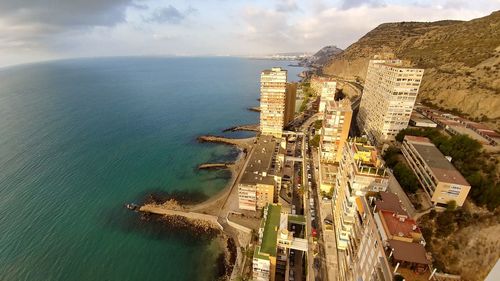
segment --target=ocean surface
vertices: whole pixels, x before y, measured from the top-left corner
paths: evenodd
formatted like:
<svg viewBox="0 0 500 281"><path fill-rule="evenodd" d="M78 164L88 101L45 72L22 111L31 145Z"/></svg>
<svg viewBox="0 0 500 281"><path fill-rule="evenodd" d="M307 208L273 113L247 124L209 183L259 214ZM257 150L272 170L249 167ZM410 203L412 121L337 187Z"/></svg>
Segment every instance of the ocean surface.
<svg viewBox="0 0 500 281"><path fill-rule="evenodd" d="M173 232L156 223L142 221L137 214L124 208L125 203L138 202L151 192L182 193L196 201L203 200L223 189L230 176L227 171L197 171L196 166L202 162L233 160L239 153L233 148L221 145L196 143L196 136L203 134L221 134L221 130L235 125L258 123L258 113L248 111L247 107L258 106L260 70L278 65L288 69L288 79L297 81L301 68L286 66L291 62L224 58L131 58L76 59L0 68L0 280L213 280L216 275L216 258L219 253L215 243L182 233ZM225 135L244 138L253 134L240 132Z"/></svg>

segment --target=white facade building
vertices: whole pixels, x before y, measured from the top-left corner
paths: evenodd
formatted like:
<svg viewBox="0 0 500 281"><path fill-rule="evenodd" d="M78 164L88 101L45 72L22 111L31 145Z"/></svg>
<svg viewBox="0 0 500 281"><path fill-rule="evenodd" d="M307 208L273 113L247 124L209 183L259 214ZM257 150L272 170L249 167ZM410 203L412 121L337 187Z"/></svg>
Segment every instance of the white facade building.
<svg viewBox="0 0 500 281"><path fill-rule="evenodd" d="M398 132L403 129L407 128L417 96L424 71L425 70L408 67L408 63L400 60L370 60L369 64L364 88L357 119L358 127L367 134L370 140L378 144L387 141L393 141Z"/></svg>

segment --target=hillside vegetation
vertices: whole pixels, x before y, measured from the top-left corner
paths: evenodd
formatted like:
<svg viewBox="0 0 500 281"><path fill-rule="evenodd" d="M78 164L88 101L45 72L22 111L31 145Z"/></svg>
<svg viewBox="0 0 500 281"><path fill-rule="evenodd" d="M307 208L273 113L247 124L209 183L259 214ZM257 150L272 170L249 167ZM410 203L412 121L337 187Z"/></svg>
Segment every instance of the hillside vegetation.
<svg viewBox="0 0 500 281"><path fill-rule="evenodd" d="M425 103L434 105L443 109L462 112L474 119L482 119L498 130L500 126L500 10L488 16L468 21L409 22L391 23L382 24L368 33L341 53L336 55L323 65L322 71L326 74L339 76L345 79L355 79L364 80L369 59L378 54L391 53L402 59L411 60L414 66L426 69L420 90L419 99Z"/></svg>

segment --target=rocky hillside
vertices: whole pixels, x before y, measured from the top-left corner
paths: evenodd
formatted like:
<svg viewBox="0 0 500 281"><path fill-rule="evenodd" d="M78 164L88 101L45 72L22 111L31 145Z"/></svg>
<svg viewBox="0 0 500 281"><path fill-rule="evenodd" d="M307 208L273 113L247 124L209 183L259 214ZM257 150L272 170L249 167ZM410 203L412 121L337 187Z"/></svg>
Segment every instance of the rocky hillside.
<svg viewBox="0 0 500 281"><path fill-rule="evenodd" d="M334 57L343 51L342 50L342 49L332 45L333 46L326 46L321 49L313 55L305 59L300 62L301 65L313 67L316 66L322 66L332 59Z"/></svg>
<svg viewBox="0 0 500 281"><path fill-rule="evenodd" d="M468 21L408 22L382 24L368 33L341 53L334 56L323 65L322 70L325 74L335 75L347 79L356 79L364 80L369 59L377 54L394 53L398 58L411 60L414 66L424 68L425 72L419 96L422 101L447 110L462 112L473 118L482 119L498 130L500 126L500 10L488 16Z"/></svg>

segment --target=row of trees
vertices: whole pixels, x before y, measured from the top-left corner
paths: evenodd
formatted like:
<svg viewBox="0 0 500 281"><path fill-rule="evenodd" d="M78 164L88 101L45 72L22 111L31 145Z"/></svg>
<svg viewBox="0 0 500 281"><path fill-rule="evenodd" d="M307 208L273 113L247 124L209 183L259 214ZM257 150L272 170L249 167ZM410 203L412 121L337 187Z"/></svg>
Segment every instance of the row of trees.
<svg viewBox="0 0 500 281"><path fill-rule="evenodd" d="M482 151L482 145L477 141L465 135L456 135L449 137L444 135L434 128L418 129L409 128L401 131L396 137L396 140L402 141L405 135L423 136L429 138L443 154L452 157L452 163L471 185L471 189L469 196L475 203L481 206L486 206L489 210L493 210L500 205L500 186L498 177L496 170L497 161L488 159L488 155Z"/></svg>
<svg viewBox="0 0 500 281"><path fill-rule="evenodd" d="M395 177L403 189L408 193L414 194L418 190L419 184L418 180L414 174L412 170L411 170L404 164L400 161L401 153L400 149L395 147L391 146L386 151L383 158L387 166L393 169L393 173Z"/></svg>

